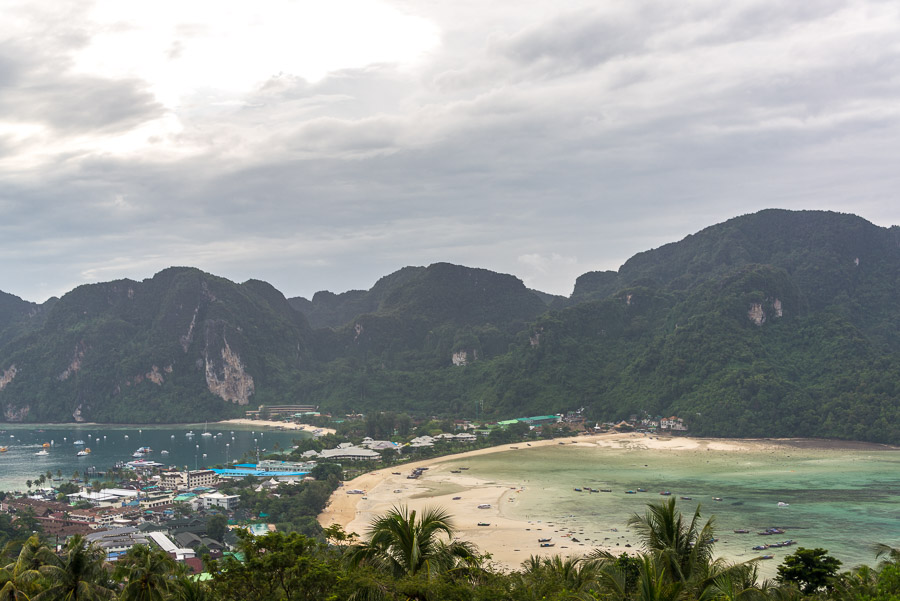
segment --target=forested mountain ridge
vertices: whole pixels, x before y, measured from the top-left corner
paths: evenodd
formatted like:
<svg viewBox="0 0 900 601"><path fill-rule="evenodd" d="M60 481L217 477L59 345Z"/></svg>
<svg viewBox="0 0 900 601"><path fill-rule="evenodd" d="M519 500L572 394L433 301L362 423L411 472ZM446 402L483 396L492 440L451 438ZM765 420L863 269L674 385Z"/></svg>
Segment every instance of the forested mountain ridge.
<svg viewBox="0 0 900 601"><path fill-rule="evenodd" d="M569 300L530 291L516 277L444 263L405 268L379 280L371 290L287 300L267 283L251 281L239 285L189 268L172 268L140 283L123 281L79 287L48 308L39 328L25 329L0 347L0 405L6 420L58 420L71 415L101 421L177 421L234 414L247 404L290 402L314 404L333 412L405 411L417 415L472 416L476 401L484 401L485 415L499 418L585 408L590 418L617 419L633 414L680 415L695 434L731 436L818 436L900 443L900 275L900 227L881 228L851 214L771 210L736 218L629 259L618 272L591 272L580 277Z"/></svg>
<svg viewBox="0 0 900 601"><path fill-rule="evenodd" d="M190 268L169 268L142 282L127 280L80 286L56 302L42 327L0 348L0 404L6 421L51 421L88 420L110 422L151 422L184 421L238 414L237 406L262 402L277 390L277 400L290 393L297 379L288 376L310 357L307 344L312 332L302 315L291 309L283 295L265 282L251 281L239 285Z"/></svg>

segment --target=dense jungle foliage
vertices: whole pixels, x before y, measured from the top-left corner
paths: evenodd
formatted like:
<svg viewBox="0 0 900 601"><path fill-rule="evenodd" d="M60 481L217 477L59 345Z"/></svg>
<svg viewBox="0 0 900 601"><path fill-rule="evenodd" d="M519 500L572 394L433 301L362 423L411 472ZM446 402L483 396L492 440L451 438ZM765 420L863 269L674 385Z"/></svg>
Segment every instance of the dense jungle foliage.
<svg viewBox="0 0 900 601"><path fill-rule="evenodd" d="M237 284L188 268L170 268L143 282L121 281L80 287L49 306L32 306L7 295L0 300L0 332L9 340L0 347L0 407L5 420L64 421L76 418L114 422L184 421L237 415L245 408L237 404L311 404L331 413L390 411L418 416L475 417L498 419L585 408L588 418L614 421L632 415L676 415L685 419L692 434L718 436L806 436L900 443L900 329L900 227L881 228L851 214L767 210L712 226L682 240L632 257L618 271L583 274L567 300L533 292L512 276L447 264L406 268L379 280L371 290L316 294L312 301L286 298L265 282Z"/></svg>

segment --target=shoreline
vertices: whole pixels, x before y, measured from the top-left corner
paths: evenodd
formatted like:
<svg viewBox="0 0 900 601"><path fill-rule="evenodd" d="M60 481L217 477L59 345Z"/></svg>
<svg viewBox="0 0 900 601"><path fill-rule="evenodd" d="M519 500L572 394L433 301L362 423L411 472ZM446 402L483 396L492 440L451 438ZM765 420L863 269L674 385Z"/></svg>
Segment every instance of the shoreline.
<svg viewBox="0 0 900 601"><path fill-rule="evenodd" d="M301 424L290 422L283 422L271 420L256 420L244 418L233 418L235 419L224 420L213 423L218 424L229 424L247 426L260 426L273 429L290 430L296 430L308 432L320 431L324 434L335 434L336 430L331 428L321 427L317 427L306 424Z"/></svg>
<svg viewBox="0 0 900 601"><path fill-rule="evenodd" d="M15 429L28 428L43 428L84 427L117 428L173 428L195 426L200 426L206 423L211 426L218 425L256 426L260 429L287 430L295 430L309 432L321 430L323 434L335 434L336 430L329 428L319 428L306 424L300 424L289 422L282 422L271 420L255 420L243 418L236 418L232 419L210 422L199 422L195 421L170 423L109 423L87 422L55 422L37 423L15 422L0 422L0 429L9 428Z"/></svg>
<svg viewBox="0 0 900 601"><path fill-rule="evenodd" d="M586 447L664 452L669 451L701 451L760 453L801 447L835 450L846 449L899 450L888 445L815 439L732 439L646 436L640 433L614 433L507 444L407 463L370 472L346 482L332 496L318 520L323 527L336 524L364 539L370 522L400 503L420 512L426 506L442 506L451 512L458 537L476 545L481 552L490 553L493 564L502 569L516 569L531 555L540 553L581 555L597 547L616 554L637 552L638 548L630 544L610 526L609 542L586 545L570 540L582 534L567 529L564 524L511 516L508 510L515 506L517 496L524 491L524 487L483 480L469 475L453 464L469 457L508 452L520 452L528 448L564 445ZM416 467L429 467L419 479L407 479L409 472ZM555 548L540 548L537 538L552 537ZM353 489L364 490L365 494L346 494ZM491 505L482 510L478 505Z"/></svg>

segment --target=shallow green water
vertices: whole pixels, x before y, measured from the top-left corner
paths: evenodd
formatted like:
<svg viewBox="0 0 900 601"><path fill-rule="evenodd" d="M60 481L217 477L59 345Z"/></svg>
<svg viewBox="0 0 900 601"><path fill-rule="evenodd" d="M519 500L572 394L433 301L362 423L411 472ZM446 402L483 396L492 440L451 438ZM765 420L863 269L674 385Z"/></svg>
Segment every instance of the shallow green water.
<svg viewBox="0 0 900 601"><path fill-rule="evenodd" d="M704 520L714 515L717 525L717 555L743 560L762 555L751 547L790 538L799 542L796 546L768 550L776 559L764 563L763 572L772 576L776 564L799 547L825 547L848 568L862 563L874 564L873 542L900 546L900 451L863 449L838 450L784 447L772 452L747 452L692 450L634 450L566 445L557 447L524 448L514 452L477 456L459 463L470 467L470 475L525 489L504 511L511 517L555 523L580 532L585 546L639 545L636 537L625 524L634 512L644 513L647 503L666 500L659 492L669 490L683 513L691 513L700 505ZM786 529L785 534L766 537L756 533L774 525ZM574 487L613 490L608 493L575 492ZM632 495L624 492L642 487L649 491ZM749 529L751 534L734 534L734 529ZM788 503L790 507L778 507L778 502Z"/></svg>

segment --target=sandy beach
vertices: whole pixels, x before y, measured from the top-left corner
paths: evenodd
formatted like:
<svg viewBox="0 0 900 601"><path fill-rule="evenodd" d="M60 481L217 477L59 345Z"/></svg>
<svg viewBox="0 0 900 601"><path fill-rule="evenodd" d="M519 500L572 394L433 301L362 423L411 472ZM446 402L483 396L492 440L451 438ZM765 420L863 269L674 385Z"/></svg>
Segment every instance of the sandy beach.
<svg viewBox="0 0 900 601"><path fill-rule="evenodd" d="M586 532L534 516L524 520L511 515L520 495L528 494L524 483L517 486L479 479L468 474L462 461L469 457L497 453L524 453L526 449L554 445L576 445L585 447L681 453L699 458L709 452L743 454L750 453L785 454L799 441L762 439L704 439L685 437L651 437L635 433L609 433L605 434L510 444L396 466L365 474L345 483L333 496L328 506L318 519L323 526L339 524L347 531L364 536L372 519L401 504L417 510L437 506L447 509L453 517L459 538L472 542L483 552L488 552L498 567L514 569L533 554L582 554L594 548L601 548L615 554L635 552L637 540L609 524L603 532ZM832 441L804 441L822 448L840 448L843 443ZM420 478L408 480L408 476L415 467L429 467ZM553 538L553 548L541 548L538 538ZM365 494L346 494L350 490L363 490Z"/></svg>
<svg viewBox="0 0 900 601"><path fill-rule="evenodd" d="M573 544L571 552L565 543L580 533L567 531L564 526L537 520L513 519L507 510L524 489L481 480L459 469L460 461L473 456L497 453L516 453L531 448L553 445L572 445L632 449L671 450L760 451L773 448L773 441L702 439L682 437L663 438L632 434L611 433L560 439L533 441L482 449L388 468L365 474L345 483L333 496L328 506L319 517L320 524L327 526L337 523L347 531L364 536L370 521L400 503L416 510L437 506L448 509L453 516L459 538L472 542L483 552L488 552L499 567L516 568L533 553L583 553L591 548ZM623 540L606 544L602 548L617 554L632 551ZM419 479L407 479L415 467L429 467ZM554 548L541 548L537 539L553 537ZM363 490L366 494L346 494L350 490Z"/></svg>
<svg viewBox="0 0 900 601"><path fill-rule="evenodd" d="M247 426L256 426L262 428L267 428L287 430L297 430L311 432L318 430L325 434L334 434L336 431L330 428L322 428L304 424L271 420L259 420L239 418L215 422L218 424L229 424Z"/></svg>

